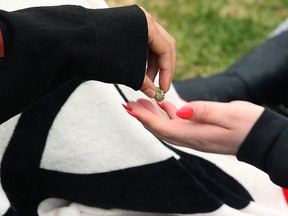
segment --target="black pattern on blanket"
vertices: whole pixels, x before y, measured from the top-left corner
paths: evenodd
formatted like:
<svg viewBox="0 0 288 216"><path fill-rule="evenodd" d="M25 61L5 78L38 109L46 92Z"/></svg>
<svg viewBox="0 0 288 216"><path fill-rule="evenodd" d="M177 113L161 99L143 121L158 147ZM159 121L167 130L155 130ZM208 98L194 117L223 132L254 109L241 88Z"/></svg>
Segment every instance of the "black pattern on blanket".
<svg viewBox="0 0 288 216"><path fill-rule="evenodd" d="M49 96L19 116L12 119L1 126L1 136L11 134L7 139L6 147L1 166L1 181L2 187L9 201L9 207L5 215L43 215L47 216L66 215L171 215L240 215L287 215L287 207L280 188L272 184L264 173L241 163L231 157L206 154L183 148L176 148L155 138L135 119L128 115L121 105L124 101L123 94L129 101L143 95L123 86L119 87L120 92L112 85L95 82L82 82L75 80ZM171 94L168 98L183 103L172 89ZM262 184L263 188L259 190L255 188ZM264 199L259 198L263 196L269 196ZM229 174L229 169L235 170Z"/></svg>
<svg viewBox="0 0 288 216"><path fill-rule="evenodd" d="M253 167L238 161L234 157L204 153L184 148L174 147L155 138L135 119L128 115L121 105L126 100L135 100L144 95L121 85L117 91L114 85L97 82L82 82L75 80L46 98L20 115L13 118L0 126L0 158L1 162L0 207L0 215L9 216L31 216L35 215L46 216L145 216L191 215L196 216L274 216L287 215L288 209L281 189L270 181L267 175ZM0 3L2 9L13 10L30 6L68 4L77 4L87 7L107 6L104 1L74 0L9 0ZM165 97L180 107L184 103L172 88Z"/></svg>

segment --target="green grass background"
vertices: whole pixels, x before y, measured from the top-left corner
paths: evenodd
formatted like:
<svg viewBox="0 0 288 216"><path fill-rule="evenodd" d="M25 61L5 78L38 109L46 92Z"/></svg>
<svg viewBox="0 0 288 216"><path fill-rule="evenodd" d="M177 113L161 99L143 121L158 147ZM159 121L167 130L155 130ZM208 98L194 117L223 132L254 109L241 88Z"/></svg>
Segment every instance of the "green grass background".
<svg viewBox="0 0 288 216"><path fill-rule="evenodd" d="M288 17L288 0L152 0L106 0L109 5L113 7L133 4L137 4L144 7L177 41L177 60L176 73L174 79L179 80L191 77L207 76L221 71L248 52L264 41L272 30Z"/></svg>

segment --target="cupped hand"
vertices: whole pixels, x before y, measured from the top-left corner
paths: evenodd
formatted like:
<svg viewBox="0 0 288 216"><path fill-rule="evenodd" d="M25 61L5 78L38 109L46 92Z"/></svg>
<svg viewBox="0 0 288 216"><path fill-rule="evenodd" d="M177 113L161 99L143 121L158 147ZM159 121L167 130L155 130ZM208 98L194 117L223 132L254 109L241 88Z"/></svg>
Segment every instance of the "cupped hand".
<svg viewBox="0 0 288 216"><path fill-rule="evenodd" d="M187 147L206 152L236 155L239 148L255 123L264 111L263 107L248 102L240 101L236 101L225 103L216 102L198 101L189 102L185 106L178 110L173 104L167 101L162 102L160 105L167 115L167 116L158 111L150 101L143 99L141 99L136 102L130 102L128 105L139 121L151 132L158 138L165 140L169 143Z"/></svg>
<svg viewBox="0 0 288 216"><path fill-rule="evenodd" d="M176 60L176 42L174 38L158 23L155 20L144 8L140 7L145 14L147 20L148 30L148 50L147 69L143 84L140 90L149 97L152 98L154 97L156 93L154 83L155 78L159 71L159 86L166 92L169 90L175 70Z"/></svg>

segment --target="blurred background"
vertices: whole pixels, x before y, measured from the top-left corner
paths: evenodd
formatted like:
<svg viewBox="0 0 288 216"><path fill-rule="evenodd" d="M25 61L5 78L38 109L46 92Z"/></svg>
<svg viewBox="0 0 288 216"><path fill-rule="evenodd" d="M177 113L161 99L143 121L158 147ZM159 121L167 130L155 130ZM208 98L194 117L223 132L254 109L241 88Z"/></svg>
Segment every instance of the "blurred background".
<svg viewBox="0 0 288 216"><path fill-rule="evenodd" d="M261 43L268 37L269 33L288 17L288 0L153 0L105 0L112 7L136 4L144 7L177 41L177 62L175 80L181 80L193 77L201 77L220 72L241 57Z"/></svg>

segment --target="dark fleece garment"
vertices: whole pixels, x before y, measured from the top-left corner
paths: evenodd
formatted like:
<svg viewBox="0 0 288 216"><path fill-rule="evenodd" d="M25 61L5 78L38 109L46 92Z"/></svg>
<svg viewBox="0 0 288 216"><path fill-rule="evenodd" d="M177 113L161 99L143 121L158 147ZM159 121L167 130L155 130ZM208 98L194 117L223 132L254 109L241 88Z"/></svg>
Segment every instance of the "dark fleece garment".
<svg viewBox="0 0 288 216"><path fill-rule="evenodd" d="M288 122L287 118L269 109L265 109L265 110L256 123L244 141L239 150L237 156L238 159L244 161L253 165L267 173L273 182L288 189L288 161L287 157L288 153Z"/></svg>
<svg viewBox="0 0 288 216"><path fill-rule="evenodd" d="M24 110L57 88L74 79L95 80L111 83L124 84L136 90L140 88L144 79L147 50L148 33L146 17L142 10L137 6L103 9L88 9L78 6L57 6L53 7L37 7L12 12L0 11L0 29L2 33L4 42L4 56L0 61L0 99L1 103L0 114L0 124Z"/></svg>

